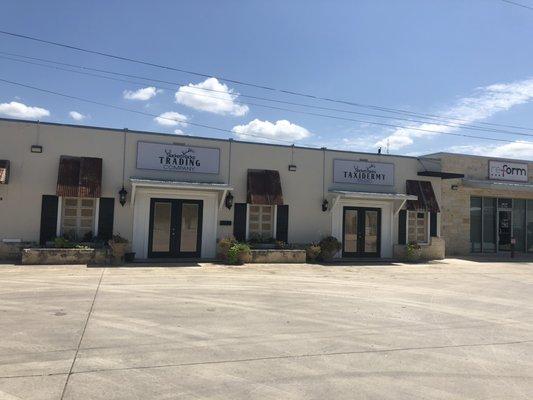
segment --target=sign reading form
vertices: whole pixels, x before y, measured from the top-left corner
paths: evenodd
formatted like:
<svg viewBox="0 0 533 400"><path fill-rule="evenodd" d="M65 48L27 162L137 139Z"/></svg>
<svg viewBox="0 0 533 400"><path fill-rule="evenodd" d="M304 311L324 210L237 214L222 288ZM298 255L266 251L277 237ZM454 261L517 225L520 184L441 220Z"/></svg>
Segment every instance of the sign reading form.
<svg viewBox="0 0 533 400"><path fill-rule="evenodd" d="M333 167L333 179L335 183L367 184L368 185L394 185L394 164L345 160L335 159Z"/></svg>
<svg viewBox="0 0 533 400"><path fill-rule="evenodd" d="M216 148L195 147L158 143L145 142L139 141L137 145L137 169L146 169L181 172L204 173L218 174L219 170L220 149Z"/></svg>
<svg viewBox="0 0 533 400"><path fill-rule="evenodd" d="M528 165L525 163L517 163L513 162L501 161L489 160L489 179L496 180L513 181L524 182L528 182Z"/></svg>

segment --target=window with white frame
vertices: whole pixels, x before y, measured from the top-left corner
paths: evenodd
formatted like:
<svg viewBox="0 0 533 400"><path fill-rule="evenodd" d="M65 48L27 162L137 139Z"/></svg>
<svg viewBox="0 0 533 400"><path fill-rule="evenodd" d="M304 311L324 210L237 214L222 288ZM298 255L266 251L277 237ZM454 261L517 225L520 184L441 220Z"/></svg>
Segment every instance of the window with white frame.
<svg viewBox="0 0 533 400"><path fill-rule="evenodd" d="M428 243L429 233L429 212L409 211L408 214L408 242L424 243Z"/></svg>
<svg viewBox="0 0 533 400"><path fill-rule="evenodd" d="M66 235L72 240L80 240L89 239L88 236L94 236L95 213L96 205L96 199L92 198L63 198L62 205L61 235Z"/></svg>
<svg viewBox="0 0 533 400"><path fill-rule="evenodd" d="M248 238L267 239L274 237L273 231L274 227L274 218L275 206L269 205L249 205Z"/></svg>

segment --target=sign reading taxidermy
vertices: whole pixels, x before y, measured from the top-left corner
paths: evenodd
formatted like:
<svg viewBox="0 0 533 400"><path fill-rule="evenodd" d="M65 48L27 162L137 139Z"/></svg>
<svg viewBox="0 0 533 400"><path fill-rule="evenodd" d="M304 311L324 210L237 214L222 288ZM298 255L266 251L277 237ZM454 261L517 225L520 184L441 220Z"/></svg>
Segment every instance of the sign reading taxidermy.
<svg viewBox="0 0 533 400"><path fill-rule="evenodd" d="M169 144L146 142L139 141L137 145L137 169L143 169L158 170L182 172L218 174L219 170L220 149L216 148L196 147Z"/></svg>
<svg viewBox="0 0 533 400"><path fill-rule="evenodd" d="M335 159L333 167L333 179L335 183L367 184L368 185L394 185L394 164L360 161L356 161Z"/></svg>
<svg viewBox="0 0 533 400"><path fill-rule="evenodd" d="M528 182L528 165L525 163L520 163L503 161L489 160L489 179L496 180L514 181L523 182Z"/></svg>

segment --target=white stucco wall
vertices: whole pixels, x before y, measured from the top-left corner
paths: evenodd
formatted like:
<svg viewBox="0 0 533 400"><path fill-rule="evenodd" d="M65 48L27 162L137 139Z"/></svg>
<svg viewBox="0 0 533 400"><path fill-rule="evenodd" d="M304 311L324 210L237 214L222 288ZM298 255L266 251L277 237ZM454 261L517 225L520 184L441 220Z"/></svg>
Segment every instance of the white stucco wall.
<svg viewBox="0 0 533 400"><path fill-rule="evenodd" d="M131 195L130 177L223 183L233 186L234 203L246 203L247 169L272 169L280 172L284 201L289 207L289 242L304 243L316 241L332 233L341 240L338 224L338 211L322 212L321 205L324 197L331 189L376 192L390 192L405 193L405 179L430 180L440 203L440 179L420 177L416 174L433 161L408 157L394 156L268 145L163 134L156 134L51 124L40 124L16 121L0 120L0 159L11 160L11 175L9 184L0 186L0 239L17 238L27 241L37 241L39 237L41 210L41 198L43 194L55 195L60 155L99 157L103 159L102 197L115 197L115 214L114 231L129 239L139 254L144 254L146 246L146 216L148 192L139 193L135 210L129 201L123 208L118 202L118 192L122 185L122 169L124 138L126 138L125 179L126 188ZM137 141L146 141L194 146L216 147L220 149L220 170L218 174L204 174L136 169ZM333 159L360 160L393 163L395 167L394 186L333 184ZM220 226L218 220L233 220L234 210L223 207L218 211L217 201L207 195L203 198L213 210L211 215L204 204L204 224L210 223L209 236L203 244L206 257L214 254L215 236L219 238L232 235L233 226ZM368 201L363 203L351 200L349 205L382 207L382 256L387 257L392 254L392 245L397 242L397 216L392 213L391 204ZM35 143L43 146L43 154L32 154L29 147ZM288 170L289 163L298 167L294 173ZM179 198L179 193L169 193L169 197ZM231 146L231 172L229 156Z"/></svg>

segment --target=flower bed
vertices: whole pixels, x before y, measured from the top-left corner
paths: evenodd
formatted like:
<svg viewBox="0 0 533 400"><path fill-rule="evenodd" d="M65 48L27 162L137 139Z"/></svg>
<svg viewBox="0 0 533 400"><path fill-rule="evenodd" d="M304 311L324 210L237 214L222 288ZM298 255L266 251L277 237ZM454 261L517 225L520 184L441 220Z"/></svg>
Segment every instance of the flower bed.
<svg viewBox="0 0 533 400"><path fill-rule="evenodd" d="M27 265L45 265L56 264L60 265L71 264L107 264L107 249L95 249L85 248L81 249L75 248L27 248L22 250L22 264Z"/></svg>
<svg viewBox="0 0 533 400"><path fill-rule="evenodd" d="M279 249L252 249L251 252L252 258L251 263L304 263L306 262L306 250Z"/></svg>

